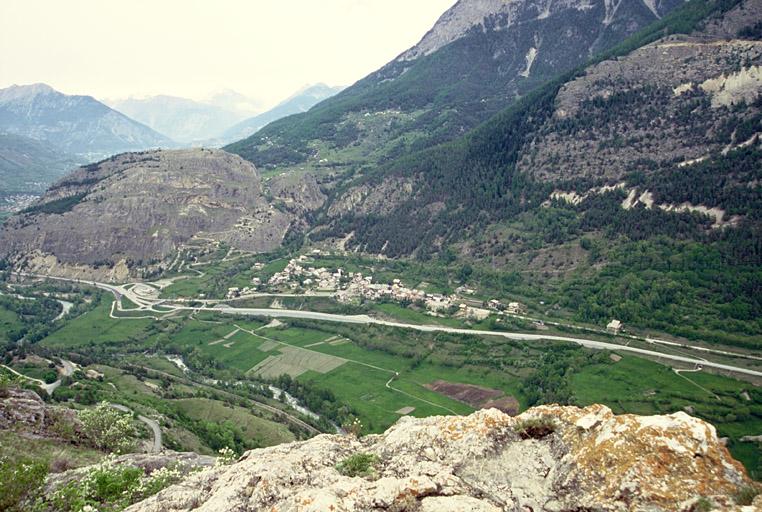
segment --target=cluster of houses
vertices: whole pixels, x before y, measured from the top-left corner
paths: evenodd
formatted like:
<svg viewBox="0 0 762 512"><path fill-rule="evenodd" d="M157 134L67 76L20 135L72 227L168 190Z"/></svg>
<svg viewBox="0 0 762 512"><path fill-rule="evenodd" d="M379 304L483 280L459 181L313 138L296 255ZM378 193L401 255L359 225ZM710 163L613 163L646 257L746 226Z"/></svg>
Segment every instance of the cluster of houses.
<svg viewBox="0 0 762 512"><path fill-rule="evenodd" d="M432 294L421 290L406 287L399 279L395 279L390 283L373 283L373 276L365 276L361 273L356 273L349 273L349 283L335 294L335 298L341 302L351 302L359 298L375 301L388 300L404 303L417 303L425 306L427 310L435 313L446 312L457 307L457 295Z"/></svg>
<svg viewBox="0 0 762 512"><path fill-rule="evenodd" d="M291 289L295 289L301 287L309 289L316 289L319 291L335 291L339 289L344 273L340 267L337 271L332 271L322 267L318 268L304 266L308 260L307 256L301 255L299 258L291 259L283 270L273 275L268 281L268 285L275 287L287 287Z"/></svg>
<svg viewBox="0 0 762 512"><path fill-rule="evenodd" d="M360 300L377 301L391 301L403 304L416 304L425 308L431 315L453 315L477 321L484 320L492 314L523 314L525 310L523 305L517 302L511 302L506 305L496 300L489 301L485 307L475 301L462 299L457 293L448 295L428 292L405 286L398 278L389 283L375 283L372 275L364 275L360 272L346 272L341 268L334 270L321 267L308 266L311 261L305 254L297 258L291 259L283 270L272 275L265 285L272 289L309 290L316 291L333 292L333 296L338 302L349 303ZM228 298L233 298L252 293L263 284L257 277L252 282L253 287L229 288ZM476 291L460 287L456 292L470 296Z"/></svg>
<svg viewBox="0 0 762 512"><path fill-rule="evenodd" d="M521 303L517 302L511 302L506 305L495 299L491 299L486 305L491 309L497 311L504 312L511 315L522 315L526 314L526 310L525 306Z"/></svg>
<svg viewBox="0 0 762 512"><path fill-rule="evenodd" d="M227 299L232 299L247 295L252 294L256 292L256 286L252 287L229 287L226 296Z"/></svg>
<svg viewBox="0 0 762 512"><path fill-rule="evenodd" d="M494 314L521 316L526 315L526 308L521 302L503 303L495 298L483 304L472 299L464 299L461 295L473 295L476 291L462 287L457 289L455 294L448 295L433 293L405 286L400 279L395 279L390 283L374 283L373 276L355 272L346 272L341 268L334 270L309 265L312 261L308 256L302 255L297 258L291 259L283 270L272 275L264 284L259 277L252 278L252 287L229 288L226 298L230 299L256 293L264 285L272 289L308 290L312 291L333 292L333 296L338 302L349 303L359 300L378 301L392 301L404 304L415 304L426 309L430 315L451 315L472 320L481 321ZM607 331L618 335L623 329L623 324L618 320L612 320L607 326ZM261 270L264 265L258 262L251 270Z"/></svg>

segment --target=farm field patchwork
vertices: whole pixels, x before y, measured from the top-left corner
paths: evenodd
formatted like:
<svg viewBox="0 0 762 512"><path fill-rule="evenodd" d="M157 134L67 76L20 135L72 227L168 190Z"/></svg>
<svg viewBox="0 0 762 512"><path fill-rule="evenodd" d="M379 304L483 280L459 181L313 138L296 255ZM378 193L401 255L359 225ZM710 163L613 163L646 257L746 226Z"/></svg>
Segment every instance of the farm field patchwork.
<svg viewBox="0 0 762 512"><path fill-rule="evenodd" d="M265 379L274 379L281 375L286 374L292 377L297 377L308 371L324 374L337 368L345 363L343 359L333 356L294 347L280 346L276 355L268 355L266 359L251 368L249 372Z"/></svg>
<svg viewBox="0 0 762 512"><path fill-rule="evenodd" d="M163 320L117 320L109 318L110 300L103 295L94 309L68 322L41 342L45 346L78 350L101 345L115 348L127 343L133 347L152 347L160 352L177 347L199 351L226 368L272 380L285 373L300 381L332 391L338 401L354 409L369 432L381 432L404 414L420 416L471 412L472 406L426 388L437 380L458 384L471 384L501 391L504 395L517 398L521 410L530 406L521 383L536 371L538 358L555 348L557 344L500 341L476 336L425 334L392 328L348 325L299 320L272 322L268 319L232 318L211 313L184 314ZM625 356L618 362L582 365L569 375L573 404L605 403L618 413L660 414L685 410L717 425L719 434L730 438L729 448L755 475L759 473L760 448L753 443L741 443L740 437L762 433L759 390L744 382L702 372L678 374L668 367L632 356ZM151 393L142 383L123 381L122 385L141 393ZM749 400L742 397L747 390L750 395Z"/></svg>

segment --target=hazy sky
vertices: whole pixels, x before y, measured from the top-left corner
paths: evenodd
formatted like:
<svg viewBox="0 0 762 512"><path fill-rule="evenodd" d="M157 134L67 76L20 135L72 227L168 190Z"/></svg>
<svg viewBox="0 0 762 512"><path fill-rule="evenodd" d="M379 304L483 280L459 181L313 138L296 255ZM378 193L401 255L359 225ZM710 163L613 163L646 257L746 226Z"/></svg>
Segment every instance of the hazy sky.
<svg viewBox="0 0 762 512"><path fill-rule="evenodd" d="M234 89L271 105L308 83L323 82L333 85L349 85L415 44L454 0L64 0L0 0L0 88L15 84L44 82L67 94L87 94L102 98L167 94L200 99L220 89Z"/></svg>

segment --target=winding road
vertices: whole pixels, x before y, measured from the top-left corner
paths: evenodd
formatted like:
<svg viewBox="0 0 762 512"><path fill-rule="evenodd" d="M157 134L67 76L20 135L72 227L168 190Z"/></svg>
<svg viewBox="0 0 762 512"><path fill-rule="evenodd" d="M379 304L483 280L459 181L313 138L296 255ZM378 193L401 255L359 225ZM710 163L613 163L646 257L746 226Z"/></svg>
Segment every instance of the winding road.
<svg viewBox="0 0 762 512"><path fill-rule="evenodd" d="M153 443L149 452L156 453L162 451L162 433L159 424L154 420L141 415L137 415L138 420L146 424L153 432ZM134 413L131 409L123 405L114 403L110 403L109 406L120 411L130 414Z"/></svg>
<svg viewBox="0 0 762 512"><path fill-rule="evenodd" d="M60 378L49 384L39 379L29 377L18 372L12 368L3 364L0 366L20 377L36 384L50 396L62 384L62 379ZM61 366L59 369L59 373L65 377L73 375L77 368L72 362L60 358Z"/></svg>

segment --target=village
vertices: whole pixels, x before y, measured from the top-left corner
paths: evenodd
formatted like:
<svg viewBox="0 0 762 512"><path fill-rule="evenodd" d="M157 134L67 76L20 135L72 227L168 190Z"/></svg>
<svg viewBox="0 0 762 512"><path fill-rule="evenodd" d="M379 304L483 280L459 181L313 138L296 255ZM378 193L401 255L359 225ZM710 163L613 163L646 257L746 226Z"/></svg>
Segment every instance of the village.
<svg viewBox="0 0 762 512"><path fill-rule="evenodd" d="M332 269L310 266L311 260L306 254L290 260L283 270L274 274L265 283L258 277L253 277L251 286L241 288L233 287L228 290L227 297L229 299L260 293L286 292L309 295L321 295L330 296L339 302L349 304L365 301L380 302L394 302L404 306L415 305L424 309L432 316L452 316L474 321L486 320L490 315L521 315L525 313L525 306L518 302L503 303L495 298L485 302L471 297L476 291L465 287L456 288L456 293L450 294L430 293L423 290L408 287L397 277L388 282L374 282L373 275L365 275L360 272L347 272L341 268ZM252 270L261 270L261 264L257 264Z"/></svg>

